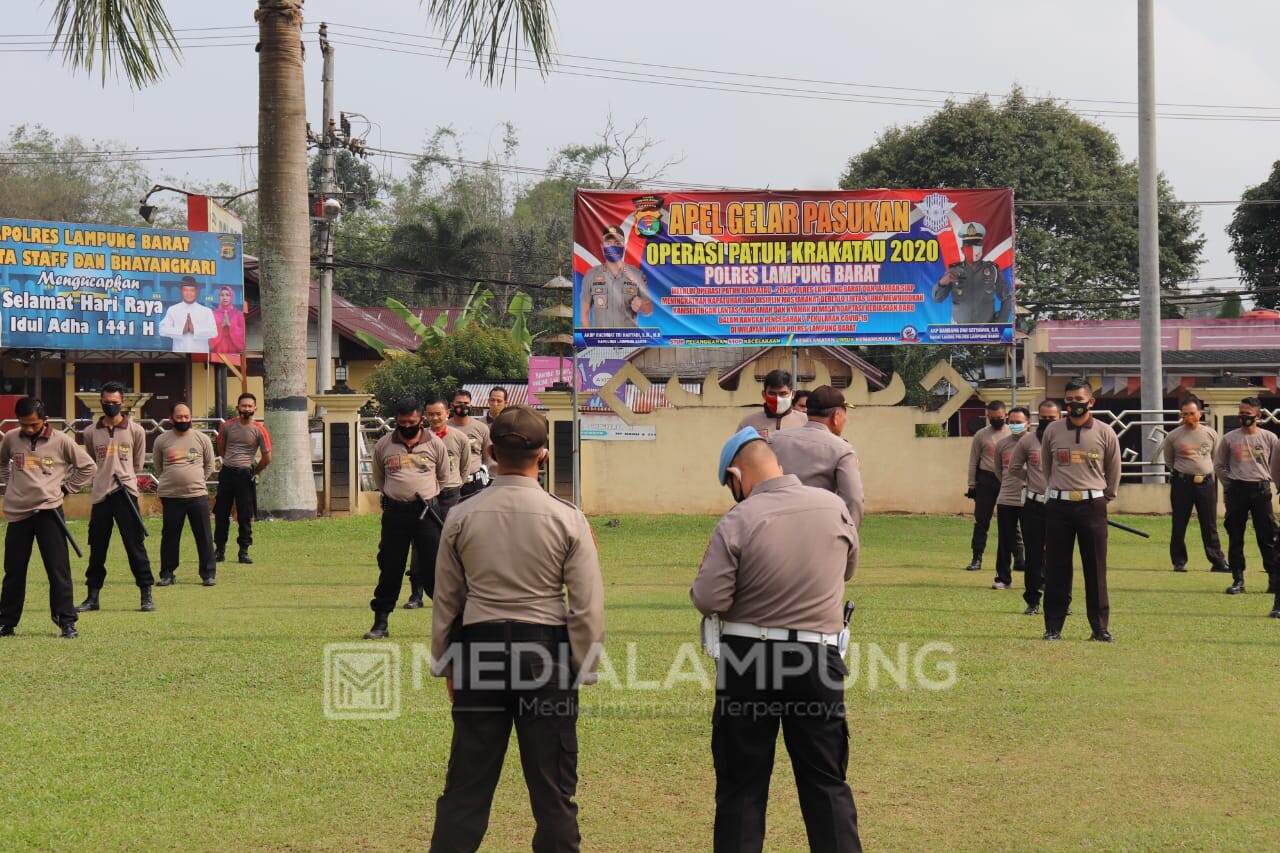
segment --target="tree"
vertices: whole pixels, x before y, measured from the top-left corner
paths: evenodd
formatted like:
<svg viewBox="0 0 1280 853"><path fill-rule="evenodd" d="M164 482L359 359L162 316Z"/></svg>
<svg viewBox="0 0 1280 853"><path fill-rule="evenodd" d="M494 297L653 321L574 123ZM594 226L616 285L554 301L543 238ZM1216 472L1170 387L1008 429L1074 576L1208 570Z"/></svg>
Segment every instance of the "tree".
<svg viewBox="0 0 1280 853"><path fill-rule="evenodd" d="M316 509L306 399L307 302L309 271L309 220L307 212L307 170L301 24L303 0L257 0L259 91L259 191L261 309L263 317L265 413L274 441L276 462L267 469L261 496L262 507L281 519L314 517ZM103 85L110 67L136 88L158 80L163 73L162 49L178 54L177 40L160 0L57 0L52 16L55 24L54 47L61 45L67 65L90 71L100 58ZM428 14L453 43L452 54L461 49L471 70L482 69L487 84L501 79L520 42L527 45L542 73L549 66L551 27L546 0L428 0Z"/></svg>
<svg viewBox="0 0 1280 853"><path fill-rule="evenodd" d="M1011 187L1015 190L1016 272L1025 283L1018 296L1037 318L1098 318L1135 316L1138 285L1137 163L1124 160L1112 134L1050 100L1032 101L1016 90L998 106L981 97L962 104L950 103L920 124L886 130L872 147L852 158L841 181L842 188L885 187ZM1194 278L1204 241L1198 234L1198 211L1175 203L1170 185L1161 177L1160 255L1161 288L1173 294L1179 281Z"/></svg>
<svg viewBox="0 0 1280 853"><path fill-rule="evenodd" d="M1246 288L1251 294L1257 308L1275 308L1280 306L1280 206L1275 200L1280 198L1280 161L1276 161L1267 181L1246 190L1226 230L1230 238L1232 252Z"/></svg>
<svg viewBox="0 0 1280 853"><path fill-rule="evenodd" d="M466 381L480 379L502 382L523 382L528 376L528 359L525 347L510 330L484 327L473 324L443 337L425 342L417 354L393 358L384 362L369 378L365 389L374 396L383 415L391 414L399 398L410 397L421 400L437 394L447 395Z"/></svg>

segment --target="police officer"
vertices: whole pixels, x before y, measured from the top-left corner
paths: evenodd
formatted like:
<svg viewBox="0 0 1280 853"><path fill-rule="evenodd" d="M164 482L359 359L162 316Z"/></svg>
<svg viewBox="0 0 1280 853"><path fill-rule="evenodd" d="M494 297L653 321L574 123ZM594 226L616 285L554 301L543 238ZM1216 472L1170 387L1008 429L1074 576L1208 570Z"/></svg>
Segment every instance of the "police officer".
<svg viewBox="0 0 1280 853"><path fill-rule="evenodd" d="M808 422L807 414L796 411L792 408L793 400L792 377L788 371L776 369L765 375L761 394L763 401L763 407L743 416L737 427L738 431L748 426L756 429L762 438L767 438L772 433L786 429L802 427Z"/></svg>
<svg viewBox="0 0 1280 853"><path fill-rule="evenodd" d="M203 586L210 587L216 585L216 560L211 528L207 482L213 473L216 456L212 442L204 432L194 429L190 406L183 401L173 404L169 418L172 427L156 439L152 452L152 466L158 478L157 493L162 503L163 520L160 551L161 557L160 586L170 586L176 584L176 571L180 564L180 543L184 526L189 523L196 546L201 581Z"/></svg>
<svg viewBox="0 0 1280 853"><path fill-rule="evenodd" d="M92 504L88 537L90 553L86 575L87 597L77 608L78 613L100 610L100 592L106 577L106 559L113 527L118 528L133 576L140 591L140 611L155 611L152 590L154 579L144 541L145 535L138 504L137 474L142 470L145 456L145 430L123 414L123 385L111 380L103 385L100 398L104 416L83 432L84 447L97 464L92 490Z"/></svg>
<svg viewBox="0 0 1280 853"><path fill-rule="evenodd" d="M1228 537L1228 559L1233 581L1225 593L1234 595L1245 593L1244 576L1246 563L1244 553L1244 532L1251 517L1264 568L1272 581L1268 591L1274 591L1279 566L1275 544L1276 525L1272 509L1271 483L1280 475L1280 456L1276 434L1259 427L1257 423L1261 410L1261 401L1255 397L1247 397L1240 402L1238 412L1240 427L1226 434L1219 443L1214 454L1214 469L1224 488L1225 513L1224 524Z"/></svg>
<svg viewBox="0 0 1280 853"><path fill-rule="evenodd" d="M1012 587L1011 563L1019 549L1024 483L1023 477L1007 472L1011 465L1013 451L1025 436L1029 421L1029 411L1024 407L1016 407L1008 412L1006 425L1010 434L998 442L995 447L995 471L999 487L996 504L997 535L996 576L991 589L1006 590Z"/></svg>
<svg viewBox="0 0 1280 853"><path fill-rule="evenodd" d="M972 560L965 570L976 571L981 569L989 527L999 494L1000 484L995 472L995 447L1000 440L1010 435L1006 425L1006 407L1002 401L994 400L986 405L988 425L979 430L972 438L968 468L968 489L964 496L974 500L974 525L971 541ZM1016 556L1018 564L1023 563L1020 549Z"/></svg>
<svg viewBox="0 0 1280 853"><path fill-rule="evenodd" d="M1087 380L1077 378L1066 383L1064 397L1065 419L1052 423L1044 432L1041 442L1041 462L1047 489L1045 541L1046 581L1044 604L1045 640L1059 640L1071 600L1073 550L1078 540L1085 586L1087 611L1093 641L1110 642L1107 579L1107 503L1116 497L1120 478L1120 450L1115 431L1092 416L1093 391Z"/></svg>
<svg viewBox="0 0 1280 853"><path fill-rule="evenodd" d="M264 423L254 421L257 397L247 392L241 394L237 401L237 418L223 423L217 435L217 450L223 461L218 477L218 487L214 509L216 523L214 536L217 561L223 561L229 532L231 509L235 506L238 523L238 563L252 564L249 551L252 541L252 523L256 508L256 477L271 463L271 439Z"/></svg>
<svg viewBox="0 0 1280 853"><path fill-rule="evenodd" d="M981 224L974 222L963 227L961 238L962 261L949 266L943 277L937 282L933 294L934 301L942 303L950 296L952 303L952 322L958 324L977 324L1006 323L1011 321L1013 305L1011 288L998 266L992 262L983 260L983 246L986 230Z"/></svg>
<svg viewBox="0 0 1280 853"><path fill-rule="evenodd" d="M49 426L44 405L39 399L28 397L18 400L14 409L20 426L7 432L0 443L0 479L7 483L3 506L7 527L5 536L3 581L0 587L0 637L13 636L24 610L27 573L33 545L38 544L50 586L51 619L59 626L62 639L78 638L65 522L61 519L64 496L75 493L92 480L97 464L73 439Z"/></svg>
<svg viewBox="0 0 1280 853"><path fill-rule="evenodd" d="M485 415L481 420L485 425L491 427L494 420L507 405L507 391L504 387L496 386L490 392L487 401L487 410Z"/></svg>
<svg viewBox="0 0 1280 853"><path fill-rule="evenodd" d="M638 316L650 316L654 306L648 290L645 276L639 269L623 262L625 254L625 240L622 230L616 226L608 226L602 232L602 252L604 262L588 270L581 280L578 319L584 326L595 328L625 328L638 326Z"/></svg>
<svg viewBox="0 0 1280 853"><path fill-rule="evenodd" d="M488 455L490 443L489 427L477 418L471 417L471 393L464 389L458 389L452 396L450 425L466 435L470 444L470 457L464 473L461 495L465 497L483 488L489 480L485 461Z"/></svg>
<svg viewBox="0 0 1280 853"><path fill-rule="evenodd" d="M1025 546L1024 587L1023 598L1027 605L1024 615L1040 615L1039 606L1044 585L1045 533L1045 512L1047 487L1042 463L1041 442L1044 432L1060 415L1060 409L1056 402L1046 399L1038 408L1038 420L1035 431L1029 433L1015 445L1008 466L1008 473L1023 480L1025 487L1025 500L1022 508L1021 523Z"/></svg>
<svg viewBox="0 0 1280 853"><path fill-rule="evenodd" d="M424 407L424 419L431 432L444 443L448 459L448 477L440 483L440 492L438 498L438 513L442 521L447 520L449 510L459 502L463 483L462 472L468 469L471 452L468 436L459 429L448 424L448 406L442 397L435 397L428 400ZM421 566L422 556L415 547L412 551L410 573L411 583L411 593L403 609L418 609L423 607L424 588L420 580L426 573ZM428 559L434 560L434 555L428 555Z"/></svg>
<svg viewBox="0 0 1280 853"><path fill-rule="evenodd" d="M411 398L404 398L396 405L396 429L379 440L372 450L372 471L375 487L382 492L381 536L377 558L380 575L370 605L375 615L373 627L364 635L364 639L382 639L389 636L388 621L400 592L411 544L420 557L413 565L420 575L411 579L411 586L420 586L428 597L433 595L436 553L439 543L438 498L441 483L449 478L448 455L444 443L423 426L421 403Z"/></svg>
<svg viewBox="0 0 1280 853"><path fill-rule="evenodd" d="M1218 443L1218 433L1202 423L1204 407L1196 397L1190 397L1180 404L1181 425L1166 435L1157 452L1170 472L1170 496L1172 515L1172 529L1169 549L1174 572L1185 572L1188 558L1185 536L1192 509L1196 510L1204 550L1214 572L1230 572L1221 548L1217 527L1218 486L1213 475L1213 456Z"/></svg>
<svg viewBox="0 0 1280 853"><path fill-rule="evenodd" d="M843 394L830 386L824 385L808 393L807 422L804 427L776 432L769 436L768 441L784 471L797 477L802 484L827 490L836 494L843 500L855 526L859 528L863 516L864 496L858 459L854 449L841 437L847 422L847 407Z"/></svg>
<svg viewBox="0 0 1280 853"><path fill-rule="evenodd" d="M510 407L495 419L491 433L498 474L492 487L455 507L446 524L440 545L432 623L432 672L448 677L454 729L444 791L436 805L431 851L474 851L481 845L513 724L536 827L531 845L535 851L578 851L580 843L576 804L578 683L594 683L596 663L604 636L603 584L594 539L585 516L571 504L542 491L538 481L539 464L547 455L547 423L541 415L525 407Z"/></svg>
<svg viewBox="0 0 1280 853"><path fill-rule="evenodd" d="M841 606L845 582L852 577L859 553L858 532L842 501L833 494L801 484L797 477L784 473L769 445L748 427L733 435L720 453L719 482L728 487L738 505L725 514L715 529L691 589L691 600L704 616L718 615L722 622L712 740L716 776L714 850L725 853L762 850L765 832L765 815L778 730L781 725L793 769L810 849L826 851L861 851L855 802L846 780L849 747L843 683L848 671L838 649L842 627Z"/></svg>

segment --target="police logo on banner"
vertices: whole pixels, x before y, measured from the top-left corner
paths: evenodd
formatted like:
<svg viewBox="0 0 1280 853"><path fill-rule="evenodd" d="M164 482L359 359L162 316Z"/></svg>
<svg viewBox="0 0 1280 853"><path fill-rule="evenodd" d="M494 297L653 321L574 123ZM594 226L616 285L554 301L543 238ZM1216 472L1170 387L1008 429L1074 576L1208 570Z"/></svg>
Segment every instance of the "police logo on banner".
<svg viewBox="0 0 1280 853"><path fill-rule="evenodd" d="M925 196L917 206L922 215L922 228L926 231L936 235L948 229L950 222L949 213L956 205L950 202L947 196L941 193L932 193Z"/></svg>

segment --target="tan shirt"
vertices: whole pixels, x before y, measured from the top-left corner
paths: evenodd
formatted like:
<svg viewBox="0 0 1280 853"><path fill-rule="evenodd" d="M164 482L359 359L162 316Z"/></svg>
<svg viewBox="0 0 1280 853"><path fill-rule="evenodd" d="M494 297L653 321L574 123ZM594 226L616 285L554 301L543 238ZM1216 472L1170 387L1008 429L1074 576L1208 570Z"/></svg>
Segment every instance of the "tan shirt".
<svg viewBox="0 0 1280 853"><path fill-rule="evenodd" d="M1181 424L1166 435L1157 452L1163 455L1165 465L1175 472L1191 475L1211 475L1213 471L1213 456L1218 443L1217 432L1201 423L1194 431Z"/></svg>
<svg viewBox="0 0 1280 853"><path fill-rule="evenodd" d="M853 576L859 553L859 534L842 501L829 492L802 485L794 475L785 475L757 484L748 498L728 511L716 527L689 594L694 606L705 615L719 613L725 621L742 622L764 627L836 633L842 629L842 600L845 582Z"/></svg>
<svg viewBox="0 0 1280 853"><path fill-rule="evenodd" d="M387 498L403 502L418 499L431 500L439 494L440 484L449 477L448 456L444 443L427 428L423 426L422 437L413 448L407 447L397 432L393 431L384 436L376 443L372 453L372 471L375 487Z"/></svg>
<svg viewBox="0 0 1280 853"><path fill-rule="evenodd" d="M205 433L193 427L184 434L172 429L162 433L155 441L152 452L152 466L158 478L157 495L162 498L181 499L197 498L208 494L207 481L213 474L216 456L212 442Z"/></svg>
<svg viewBox="0 0 1280 853"><path fill-rule="evenodd" d="M10 430L0 442L0 479L7 483L3 509L6 520L13 522L23 521L40 511L61 507L65 494L74 494L91 481L97 466L87 452L70 437L47 426L34 440L21 435L20 427Z"/></svg>
<svg viewBox="0 0 1280 853"><path fill-rule="evenodd" d="M114 427L107 424L103 417L98 422L85 429L83 435L85 449L97 465L92 487L91 502L97 504L119 488L114 479L118 476L125 489L134 496L138 496L137 475L142 469L145 457L145 430L138 424L126 418Z"/></svg>
<svg viewBox="0 0 1280 853"><path fill-rule="evenodd" d="M1082 428L1077 429L1067 418L1060 419L1047 428L1042 439L1041 454L1047 489L1060 491L1101 490L1108 500L1115 499L1120 481L1121 463L1118 438L1112 428L1091 416Z"/></svg>
<svg viewBox="0 0 1280 853"><path fill-rule="evenodd" d="M465 479L478 472L487 457L487 451L491 445L489 427L477 418L469 417L465 424L460 424L451 418L448 423L449 428L459 430L467 436L470 443L470 459L463 475Z"/></svg>
<svg viewBox="0 0 1280 853"><path fill-rule="evenodd" d="M1007 468L1008 472L1022 480L1028 492L1044 495L1047 489L1044 471L1042 463L1041 442L1034 429L1030 429L1014 447Z"/></svg>
<svg viewBox="0 0 1280 853"><path fill-rule="evenodd" d="M1027 439L1027 432L1017 435L1011 434L996 443L994 451L994 457L996 465L996 476L1000 483L1000 490L997 497L997 505L1008 506L1021 506L1023 502L1022 491L1025 485L1025 467L1016 471L1012 470L1012 457L1015 449Z"/></svg>
<svg viewBox="0 0 1280 853"><path fill-rule="evenodd" d="M976 487L978 470L982 470L995 474L995 446L998 441L1010 435L1006 425L997 431L989 425L976 432L972 439L968 469L968 486L971 490Z"/></svg>
<svg viewBox="0 0 1280 853"><path fill-rule="evenodd" d="M844 440L833 434L826 425L818 421L808 421L803 428L786 430L772 434L768 439L785 473L796 475L802 484L835 493L843 500L855 525L859 527L863 516L864 496L858 460L854 449Z"/></svg>
<svg viewBox="0 0 1280 853"><path fill-rule="evenodd" d="M808 422L807 415L794 409L790 410L780 418L768 415L762 406L756 410L744 416L737 425L737 431L747 427L751 427L757 430L761 436L767 439L771 433L805 426Z"/></svg>
<svg viewBox="0 0 1280 853"><path fill-rule="evenodd" d="M1214 468L1224 486L1230 481L1253 482L1275 481L1280 473L1276 470L1280 462L1280 454L1276 453L1278 443L1276 434L1259 427L1252 436L1239 429L1228 432L1219 443L1215 451Z"/></svg>
<svg viewBox="0 0 1280 853"><path fill-rule="evenodd" d="M497 621L510 621L567 626L575 668L582 683L594 683L598 653L591 650L603 642L605 632L603 585L596 544L586 517L576 507L543 491L535 479L517 475L499 475L490 487L457 505L448 515L438 550L432 620L432 656L441 666L432 670L438 676L445 665L450 629L459 611L463 614L463 625Z"/></svg>
<svg viewBox="0 0 1280 853"><path fill-rule="evenodd" d="M463 473L469 466L471 453L469 437L456 427L446 424L445 434L442 438L437 435L445 445L448 461L448 477L440 484L442 489L447 488L459 488L463 482Z"/></svg>
<svg viewBox="0 0 1280 853"><path fill-rule="evenodd" d="M223 460L223 467L250 468L256 469L259 453L269 453L271 449L270 437L263 422L252 421L245 427L237 418L223 423L218 433L217 445Z"/></svg>

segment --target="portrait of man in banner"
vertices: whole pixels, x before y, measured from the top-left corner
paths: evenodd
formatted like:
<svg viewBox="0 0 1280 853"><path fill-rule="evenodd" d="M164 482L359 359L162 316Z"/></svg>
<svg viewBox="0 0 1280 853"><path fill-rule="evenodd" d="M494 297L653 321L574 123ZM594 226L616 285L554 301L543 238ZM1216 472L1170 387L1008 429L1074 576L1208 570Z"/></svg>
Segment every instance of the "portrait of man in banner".
<svg viewBox="0 0 1280 853"><path fill-rule="evenodd" d="M159 335L172 339L174 353L209 353L209 341L219 334L213 310L196 302L199 292L199 285L193 276L183 276L180 282L181 301L169 307L159 325Z"/></svg>
<svg viewBox="0 0 1280 853"><path fill-rule="evenodd" d="M219 288L219 305L212 311L218 333L210 342L208 351L212 354L241 354L245 348L245 313L234 304L234 290L229 286L224 285Z"/></svg>
<svg viewBox="0 0 1280 853"><path fill-rule="evenodd" d="M933 292L934 302L943 303L950 297L952 305L952 324L987 324L1011 322L1013 313L1012 288L997 265L984 259L983 244L986 234L986 228L978 222L970 222L960 228L962 261L949 266L945 274L937 283Z"/></svg>
<svg viewBox="0 0 1280 853"><path fill-rule="evenodd" d="M645 276L639 269L623 262L625 255L625 243L622 230L616 226L607 226L602 233L602 251L604 262L588 270L582 278L578 319L581 325L594 328L625 328L638 326L638 317L652 314L654 306L650 297Z"/></svg>

